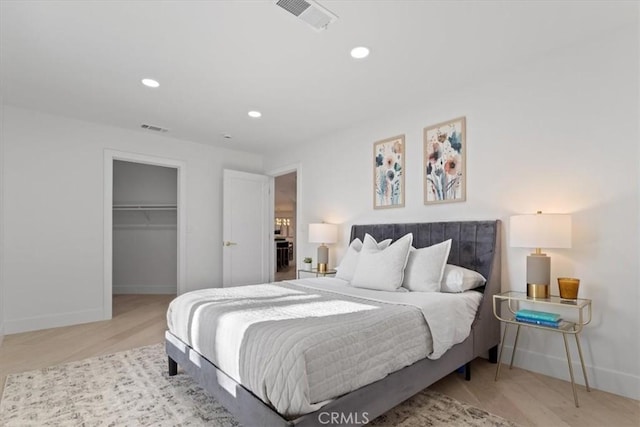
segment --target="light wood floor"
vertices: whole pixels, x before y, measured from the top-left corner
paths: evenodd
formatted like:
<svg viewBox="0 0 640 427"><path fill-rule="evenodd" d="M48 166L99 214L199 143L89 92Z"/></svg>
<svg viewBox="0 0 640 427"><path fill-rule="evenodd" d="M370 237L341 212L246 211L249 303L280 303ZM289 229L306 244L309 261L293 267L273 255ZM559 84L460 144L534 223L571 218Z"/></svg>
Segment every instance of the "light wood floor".
<svg viewBox="0 0 640 427"><path fill-rule="evenodd" d="M274 277L274 281L279 281L296 279L297 273L297 269L295 264L289 264L288 266L284 267L279 271L276 271Z"/></svg>
<svg viewBox="0 0 640 427"><path fill-rule="evenodd" d="M640 426L640 402L597 390L588 393L583 386L578 391L581 408L575 408L570 383L517 368L510 370L504 365L499 382L494 382L495 366L482 359L478 359L472 363L472 381L466 382L460 374L451 374L429 388L498 415L525 426ZM114 297L113 320L6 336L0 348L0 386L4 387L4 382L7 374L30 370L161 342L166 326L166 308L173 296L159 295L119 295Z"/></svg>

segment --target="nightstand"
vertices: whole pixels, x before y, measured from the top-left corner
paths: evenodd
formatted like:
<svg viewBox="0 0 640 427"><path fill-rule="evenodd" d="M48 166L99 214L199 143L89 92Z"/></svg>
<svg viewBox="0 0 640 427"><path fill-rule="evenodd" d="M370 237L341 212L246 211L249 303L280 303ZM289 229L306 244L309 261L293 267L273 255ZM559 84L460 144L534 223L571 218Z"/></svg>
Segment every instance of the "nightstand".
<svg viewBox="0 0 640 427"><path fill-rule="evenodd" d="M493 296L493 312L495 317L505 325L498 357L495 380L497 381L499 376L504 344L508 327L513 324L517 326L516 334L510 364L511 370L517 345L520 327L529 327L562 334L564 342L571 381L574 398L575 406L579 407L577 394L572 365L567 338L568 334L574 335L587 391L590 391L579 336L582 328L590 322L592 317L591 299L580 299L572 300L562 299L558 296L552 296L544 299L528 297L524 292L509 291ZM562 307L564 313L568 307L577 317L576 321L562 320L557 328L555 327L520 322L515 319L515 314L523 303L533 310L554 312L554 308ZM498 314L498 307L508 307L506 315Z"/></svg>
<svg viewBox="0 0 640 427"><path fill-rule="evenodd" d="M298 279L306 277L317 277L334 276L337 272L337 270L333 269L329 269L324 272L320 272L315 268L311 270L299 269L297 271L297 277Z"/></svg>

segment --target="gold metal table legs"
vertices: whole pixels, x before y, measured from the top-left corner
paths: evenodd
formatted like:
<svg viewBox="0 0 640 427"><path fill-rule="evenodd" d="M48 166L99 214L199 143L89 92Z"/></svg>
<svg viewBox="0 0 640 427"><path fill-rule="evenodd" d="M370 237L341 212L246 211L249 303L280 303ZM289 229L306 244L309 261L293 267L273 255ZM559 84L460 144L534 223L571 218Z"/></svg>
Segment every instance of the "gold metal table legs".
<svg viewBox="0 0 640 427"><path fill-rule="evenodd" d="M563 339L565 348L571 382L575 405L577 407L579 407L577 392L574 377L571 359L567 340L566 336L567 332L562 332ZM589 393L591 391L589 385L585 366L578 333L572 333L575 337L583 375L586 389ZM498 357L498 361L496 370L495 381L497 381L499 377L504 346L508 327L509 327L510 323L504 323L504 329ZM520 325L517 325L517 329L510 364L510 369L512 369L519 336Z"/></svg>

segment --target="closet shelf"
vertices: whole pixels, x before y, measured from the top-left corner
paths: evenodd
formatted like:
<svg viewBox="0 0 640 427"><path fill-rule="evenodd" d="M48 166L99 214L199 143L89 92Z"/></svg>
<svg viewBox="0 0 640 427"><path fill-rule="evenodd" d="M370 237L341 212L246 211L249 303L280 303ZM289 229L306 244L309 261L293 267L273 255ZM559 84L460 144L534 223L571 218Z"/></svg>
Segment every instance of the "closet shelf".
<svg viewBox="0 0 640 427"><path fill-rule="evenodd" d="M113 205L113 210L124 211L147 211L170 210L177 210L177 204L121 204L115 205Z"/></svg>

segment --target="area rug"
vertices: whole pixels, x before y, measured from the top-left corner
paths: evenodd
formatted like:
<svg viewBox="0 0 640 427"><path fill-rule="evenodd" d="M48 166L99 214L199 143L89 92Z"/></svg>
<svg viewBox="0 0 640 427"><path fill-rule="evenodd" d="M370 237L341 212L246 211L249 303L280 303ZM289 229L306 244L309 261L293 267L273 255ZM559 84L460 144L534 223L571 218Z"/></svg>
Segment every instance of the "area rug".
<svg viewBox="0 0 640 427"><path fill-rule="evenodd" d="M172 377L167 376L166 357L162 343L122 352L8 376L0 405L0 425L7 426L239 426L236 420L187 375L182 374ZM426 390L374 420L368 425L413 427L432 426L487 426L514 427L516 424L438 393Z"/></svg>

